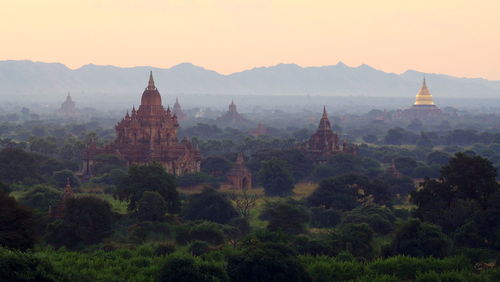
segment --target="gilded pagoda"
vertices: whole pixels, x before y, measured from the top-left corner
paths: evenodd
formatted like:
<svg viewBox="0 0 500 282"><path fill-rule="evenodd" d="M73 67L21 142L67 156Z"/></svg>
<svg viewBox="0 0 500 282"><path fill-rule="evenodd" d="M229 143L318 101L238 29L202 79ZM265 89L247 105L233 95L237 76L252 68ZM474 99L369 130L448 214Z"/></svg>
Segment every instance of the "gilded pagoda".
<svg viewBox="0 0 500 282"><path fill-rule="evenodd" d="M433 97L428 88L425 77L424 77L422 85L419 91L416 96L414 105L404 111L405 116L415 118L424 117L429 115L433 115L440 114L441 110L434 104Z"/></svg>

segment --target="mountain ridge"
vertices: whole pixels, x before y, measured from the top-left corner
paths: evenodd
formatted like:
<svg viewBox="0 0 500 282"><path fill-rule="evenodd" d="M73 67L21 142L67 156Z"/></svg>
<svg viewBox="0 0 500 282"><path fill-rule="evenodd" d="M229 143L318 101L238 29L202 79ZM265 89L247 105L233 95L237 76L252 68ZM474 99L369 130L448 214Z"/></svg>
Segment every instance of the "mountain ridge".
<svg viewBox="0 0 500 282"><path fill-rule="evenodd" d="M149 70L153 71L157 86L161 91L173 94L189 93L194 94L247 95L308 95L331 96L402 97L416 94L425 75L432 94L438 97L457 98L475 97L480 98L500 98L500 81L490 80L482 78L464 78L443 74L425 73L410 69L400 74L381 71L365 64L354 67L348 66L342 62L332 65L304 67L296 64L284 63L272 66L258 67L229 74L225 74L186 62L167 68L162 68L147 66L121 67L110 65L87 64L73 70L61 63L34 62L27 60L0 60L0 97L4 99L10 95L19 95L27 97L44 95L48 97L57 96L59 100L61 93L72 92L82 92L91 95L105 93L112 97L124 92L134 96L145 87Z"/></svg>

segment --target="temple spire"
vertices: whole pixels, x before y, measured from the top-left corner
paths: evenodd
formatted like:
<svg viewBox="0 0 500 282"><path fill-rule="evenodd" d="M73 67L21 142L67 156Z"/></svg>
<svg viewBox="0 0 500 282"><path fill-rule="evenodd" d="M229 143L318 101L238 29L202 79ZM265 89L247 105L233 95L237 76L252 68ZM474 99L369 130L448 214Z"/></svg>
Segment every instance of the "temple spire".
<svg viewBox="0 0 500 282"><path fill-rule="evenodd" d="M147 90L155 90L156 88L154 83L153 74L152 76L152 71L150 71L150 75L148 85Z"/></svg>
<svg viewBox="0 0 500 282"><path fill-rule="evenodd" d="M331 125L329 120L328 115L326 111L326 106L324 106L323 114L320 121L318 128L318 130L331 130Z"/></svg>
<svg viewBox="0 0 500 282"><path fill-rule="evenodd" d="M432 95L429 90L426 83L426 79L425 76L424 76L421 88L420 89L416 96L415 103L414 105L434 105L433 99Z"/></svg>

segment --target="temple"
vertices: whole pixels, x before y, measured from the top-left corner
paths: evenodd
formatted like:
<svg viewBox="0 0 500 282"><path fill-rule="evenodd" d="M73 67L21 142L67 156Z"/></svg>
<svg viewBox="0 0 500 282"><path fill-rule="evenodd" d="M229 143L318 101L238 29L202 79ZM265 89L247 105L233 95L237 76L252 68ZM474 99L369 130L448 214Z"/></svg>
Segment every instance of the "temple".
<svg viewBox="0 0 500 282"><path fill-rule="evenodd" d="M356 155L357 153L357 147L354 145L349 145L345 140L341 145L339 138L337 134L333 132L326 110L325 106L322 117L321 117L317 131L311 136L308 142L303 143L300 147L301 150L313 159L314 162L318 164L325 163L328 159L328 158L334 154L341 153L346 153Z"/></svg>
<svg viewBox="0 0 500 282"><path fill-rule="evenodd" d="M67 201L72 198L73 198L74 195L73 190L71 186L69 178L67 178L67 183L64 189L64 191L58 203L56 210L52 211L52 210L49 206L49 214L51 217L60 218L64 216L64 211L66 207Z"/></svg>
<svg viewBox="0 0 500 282"><path fill-rule="evenodd" d="M229 122L238 122L245 121L244 117L240 114L238 112L235 103L234 105L234 101L233 100L229 106L228 112L227 112L222 116L217 119L218 121Z"/></svg>
<svg viewBox="0 0 500 282"><path fill-rule="evenodd" d="M235 163L227 175L229 189L252 189L252 175L250 171L246 166L244 161L244 157L242 153L239 153Z"/></svg>
<svg viewBox="0 0 500 282"><path fill-rule="evenodd" d="M419 91L416 96L414 105L404 111L405 116L412 118L416 118L439 114L441 113L441 110L434 104L433 97L428 88L425 77L424 77L422 85Z"/></svg>
<svg viewBox="0 0 500 282"><path fill-rule="evenodd" d="M61 108L56 112L58 113L65 116L73 116L77 114L78 113L76 107L75 102L73 101L71 96L69 92L68 93L66 99L61 105Z"/></svg>
<svg viewBox="0 0 500 282"><path fill-rule="evenodd" d="M169 174L180 175L187 173L199 172L201 158L197 149L185 138L179 142L177 136L177 131L179 127L178 118L175 113L171 112L170 108L164 109L161 96L158 90L155 86L152 74L151 72L148 85L142 95L140 107L136 110L134 106L130 115L127 111L127 115L115 126L116 138L112 143L103 147L97 147L94 142L86 148L84 155L83 171L84 175L92 175L92 167L97 161L98 155L105 154L115 154L126 162L128 166L135 164L144 164L150 162L160 162Z"/></svg>
<svg viewBox="0 0 500 282"><path fill-rule="evenodd" d="M177 97L175 103L173 107L173 112L177 117L179 121L185 120L186 119L186 115L184 114L178 101L178 99Z"/></svg>
<svg viewBox="0 0 500 282"><path fill-rule="evenodd" d="M250 135L256 137L262 136L267 134L268 132L267 128L260 122L259 122L256 128L250 131Z"/></svg>

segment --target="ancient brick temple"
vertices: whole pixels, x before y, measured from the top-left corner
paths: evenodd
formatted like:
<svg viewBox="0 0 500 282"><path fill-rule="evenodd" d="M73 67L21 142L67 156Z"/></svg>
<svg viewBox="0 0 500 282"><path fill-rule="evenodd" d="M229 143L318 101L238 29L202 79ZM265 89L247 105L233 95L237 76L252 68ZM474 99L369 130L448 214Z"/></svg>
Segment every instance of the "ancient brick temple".
<svg viewBox="0 0 500 282"><path fill-rule="evenodd" d="M71 96L69 92L68 93L66 99L61 105L61 108L56 112L59 114L66 116L72 116L78 114L78 110L76 109L76 105Z"/></svg>
<svg viewBox="0 0 500 282"><path fill-rule="evenodd" d="M229 106L228 111L223 115L217 119L218 121L229 122L238 122L245 121L245 119L242 115L238 113L237 109L236 104L235 105L233 100Z"/></svg>
<svg viewBox="0 0 500 282"><path fill-rule="evenodd" d="M57 208L53 211L50 206L49 209L49 215L53 217L60 218L64 216L64 212L68 200L74 197L73 189L72 189L69 178L67 178L67 183L64 189L64 191L58 203Z"/></svg>
<svg viewBox="0 0 500 282"><path fill-rule="evenodd" d="M160 93L155 86L152 73L150 73L149 83L142 95L140 107L136 110L134 106L130 116L128 111L126 115L115 127L117 138L111 143L103 147L98 147L93 143L86 149L84 157L84 174L88 175L92 175L92 167L100 154L115 154L125 161L128 166L135 164L143 164L154 161L161 163L168 173L176 175L181 175L187 173L199 172L201 158L197 149L186 139L179 142L177 136L177 131L179 127L178 117L171 112L170 108L164 109Z"/></svg>
<svg viewBox="0 0 500 282"><path fill-rule="evenodd" d="M185 119L186 117L182 110L181 106L178 101L178 99L177 97L175 103L173 107L173 112L177 117L180 121Z"/></svg>
<svg viewBox="0 0 500 282"><path fill-rule="evenodd" d="M228 173L227 178L229 182L229 188L234 189L252 189L252 175L250 171L246 166L244 161L244 157L242 153L238 154L236 162Z"/></svg>
<svg viewBox="0 0 500 282"><path fill-rule="evenodd" d="M334 154L343 152L355 155L357 154L357 146L348 144L345 140L341 143L337 134L333 132L326 110L325 106L322 116L317 130L310 138L308 142L303 143L300 147L301 150L313 159L315 163L325 163L330 156Z"/></svg>

